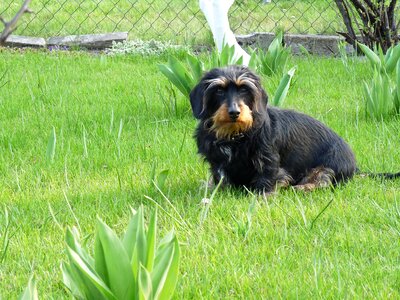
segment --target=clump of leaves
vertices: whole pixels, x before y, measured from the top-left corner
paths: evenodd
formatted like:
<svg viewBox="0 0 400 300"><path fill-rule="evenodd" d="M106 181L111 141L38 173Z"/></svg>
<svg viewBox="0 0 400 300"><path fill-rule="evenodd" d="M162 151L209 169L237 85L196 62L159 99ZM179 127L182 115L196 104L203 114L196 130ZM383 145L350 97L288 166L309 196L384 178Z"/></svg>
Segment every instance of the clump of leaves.
<svg viewBox="0 0 400 300"><path fill-rule="evenodd" d="M191 54L187 53L185 57L186 63L189 67L188 68L174 56L170 56L166 65L158 65L159 69L168 79L185 97L189 97L190 92L198 82L199 82L204 71L204 65L198 58Z"/></svg>
<svg viewBox="0 0 400 300"><path fill-rule="evenodd" d="M373 79L369 82L364 82L364 97L366 105L366 115L378 119L385 118L396 113L400 113L400 45L390 47L384 56L382 49L379 49L374 51L363 44L358 44L358 45L370 62L374 71Z"/></svg>
<svg viewBox="0 0 400 300"><path fill-rule="evenodd" d="M369 60L373 68L377 70L381 73L392 74L396 68L396 66L400 58L400 44L391 47L387 50L386 54L383 54L383 50L380 48L373 50L364 44L358 43L358 46Z"/></svg>
<svg viewBox="0 0 400 300"><path fill-rule="evenodd" d="M79 233L75 227L67 231L66 237L68 262L62 264L63 280L66 286L76 298L83 299L170 299L173 295L178 277L179 251L178 240L172 231L164 237L156 248L156 234L157 210L152 214L147 230L144 224L143 208L141 207L134 214L123 237L120 239L111 228L98 218L94 254L93 258L81 244Z"/></svg>
<svg viewBox="0 0 400 300"><path fill-rule="evenodd" d="M286 66L291 53L291 48L283 46L283 31L278 31L278 32L266 51L260 50L257 55L257 71L267 76L271 76L275 74L281 75L285 72Z"/></svg>

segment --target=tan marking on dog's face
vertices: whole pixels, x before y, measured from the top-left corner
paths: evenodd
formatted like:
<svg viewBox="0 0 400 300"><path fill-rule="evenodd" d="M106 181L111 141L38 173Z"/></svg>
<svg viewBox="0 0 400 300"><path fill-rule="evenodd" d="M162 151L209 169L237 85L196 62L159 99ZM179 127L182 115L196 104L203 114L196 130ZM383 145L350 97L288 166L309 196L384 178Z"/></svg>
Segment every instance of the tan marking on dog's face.
<svg viewBox="0 0 400 300"><path fill-rule="evenodd" d="M250 77L249 77L247 73L244 73L240 75L236 78L235 83L238 86L246 85L249 89L254 90L258 90L257 85L257 81L254 79Z"/></svg>
<svg viewBox="0 0 400 300"><path fill-rule="evenodd" d="M208 86L207 89L211 89L215 87L216 86L223 88L224 88L229 84L229 80L225 77L216 77L218 78L214 78L207 81Z"/></svg>
<svg viewBox="0 0 400 300"><path fill-rule="evenodd" d="M210 129L210 130L215 132L217 139L229 139L235 135L245 132L251 128L253 124L253 119L252 112L248 106L242 102L239 104L240 112L239 116L236 121L232 121L229 115L227 105L223 104L215 113L212 118L213 124Z"/></svg>

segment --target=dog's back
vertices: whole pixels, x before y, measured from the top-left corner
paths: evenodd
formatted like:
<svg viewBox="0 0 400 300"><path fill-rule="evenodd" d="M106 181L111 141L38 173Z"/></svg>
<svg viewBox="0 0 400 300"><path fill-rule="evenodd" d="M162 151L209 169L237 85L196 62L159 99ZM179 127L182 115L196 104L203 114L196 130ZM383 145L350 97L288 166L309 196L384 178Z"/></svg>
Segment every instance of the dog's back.
<svg viewBox="0 0 400 300"><path fill-rule="evenodd" d="M319 167L329 168L333 170L335 174L335 183L352 177L356 170L356 162L354 154L348 144L339 136L329 128L317 120L304 114L294 111L268 107L267 112L269 116L274 146L279 149L280 161L280 166L283 168L293 177L294 183L298 183L305 175L309 170Z"/></svg>

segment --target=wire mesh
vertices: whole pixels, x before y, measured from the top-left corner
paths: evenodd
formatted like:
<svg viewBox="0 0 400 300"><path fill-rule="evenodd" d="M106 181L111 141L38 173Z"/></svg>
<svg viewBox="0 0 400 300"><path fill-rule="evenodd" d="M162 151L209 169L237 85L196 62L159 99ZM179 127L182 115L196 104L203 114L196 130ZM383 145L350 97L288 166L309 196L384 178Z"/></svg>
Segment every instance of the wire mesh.
<svg viewBox="0 0 400 300"><path fill-rule="evenodd" d="M31 2L30 6L34 13L24 17L15 34L44 37L65 35L128 31L131 38L197 42L211 38L205 18L201 11L197 0L39 0ZM236 0L230 11L230 23L234 32L240 34L246 34L254 32L273 32L278 28L283 28L286 32L299 33L331 34L343 28L334 0L274 0L270 3L260 0ZM2 0L0 6L0 14L6 19L11 18L19 8L23 0Z"/></svg>

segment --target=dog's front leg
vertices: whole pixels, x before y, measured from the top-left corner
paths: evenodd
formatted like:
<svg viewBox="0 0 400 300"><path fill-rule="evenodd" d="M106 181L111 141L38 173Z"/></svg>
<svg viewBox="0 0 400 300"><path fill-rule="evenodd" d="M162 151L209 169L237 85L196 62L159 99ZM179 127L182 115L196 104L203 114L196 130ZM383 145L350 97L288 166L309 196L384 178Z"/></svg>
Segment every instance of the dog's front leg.
<svg viewBox="0 0 400 300"><path fill-rule="evenodd" d="M279 157L272 157L274 158L269 158L267 163L260 162L256 164L256 168L258 171L254 177L252 183L252 188L256 191L262 194L270 194L274 192L276 188L279 172Z"/></svg>
<svg viewBox="0 0 400 300"><path fill-rule="evenodd" d="M254 179L253 188L255 191L261 194L271 194L275 192L276 182L276 176L269 176L261 175L259 176L258 176Z"/></svg>
<svg viewBox="0 0 400 300"><path fill-rule="evenodd" d="M216 164L211 164L212 182L209 183L209 186L216 185L222 180L221 187L225 186L228 184L228 180L226 176L226 175L220 165Z"/></svg>

